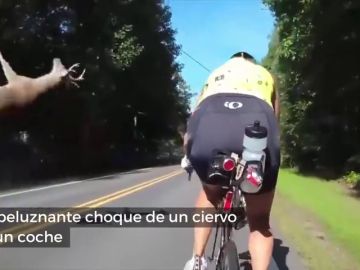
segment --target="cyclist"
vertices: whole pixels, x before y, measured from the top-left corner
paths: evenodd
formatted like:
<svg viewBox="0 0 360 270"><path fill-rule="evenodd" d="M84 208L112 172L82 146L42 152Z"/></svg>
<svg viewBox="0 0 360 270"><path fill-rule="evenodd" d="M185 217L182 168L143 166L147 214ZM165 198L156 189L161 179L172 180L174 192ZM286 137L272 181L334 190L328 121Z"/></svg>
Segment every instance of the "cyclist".
<svg viewBox="0 0 360 270"><path fill-rule="evenodd" d="M258 119L268 130L268 145L266 151L266 160L263 187L257 194L244 194L247 206L247 215L250 231L248 247L251 257L252 270L263 270L267 269L271 259L273 247L273 237L270 230L269 219L280 162L280 149L278 121L280 112L279 97L272 75L263 67L257 64L253 56L245 52L240 52L235 54L226 62L211 73L199 96L196 106L188 122L187 131L184 137L184 146L186 154L182 161L182 167L192 166L202 182L203 188L198 197L196 204L196 208L208 208L217 206L227 191L218 186L210 184L207 179L207 171L210 158L214 149L221 149L241 153L242 149L242 141L245 127ZM204 256L205 249L212 229L196 227L194 239L193 256L186 264L184 270L207 270L207 262Z"/></svg>

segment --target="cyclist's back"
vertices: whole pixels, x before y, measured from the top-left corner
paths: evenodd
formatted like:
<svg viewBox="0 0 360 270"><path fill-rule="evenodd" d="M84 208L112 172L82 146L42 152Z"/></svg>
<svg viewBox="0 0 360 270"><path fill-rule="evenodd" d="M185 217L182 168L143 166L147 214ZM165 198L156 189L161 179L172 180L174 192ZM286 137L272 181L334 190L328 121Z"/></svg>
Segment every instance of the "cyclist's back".
<svg viewBox="0 0 360 270"><path fill-rule="evenodd" d="M245 94L257 97L263 100L272 106L272 97L274 90L274 81L270 73L263 67L251 61L246 60L245 58L233 57L221 66L213 71L207 80L198 99L197 104L198 105L205 99L211 95L223 93L234 93Z"/></svg>

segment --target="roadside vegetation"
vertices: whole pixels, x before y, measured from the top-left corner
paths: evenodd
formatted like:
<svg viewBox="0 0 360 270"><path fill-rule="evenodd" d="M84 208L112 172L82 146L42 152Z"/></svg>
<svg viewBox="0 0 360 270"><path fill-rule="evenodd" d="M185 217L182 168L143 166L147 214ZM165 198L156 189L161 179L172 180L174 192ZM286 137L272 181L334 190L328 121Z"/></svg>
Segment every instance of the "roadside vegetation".
<svg viewBox="0 0 360 270"><path fill-rule="evenodd" d="M86 69L85 79L80 88L67 89L63 86L43 94L32 103L21 107L14 107L0 113L0 186L5 187L16 187L22 184L33 184L57 177L66 177L76 174L103 173L107 171L154 165L164 161L163 157L171 155L172 160L178 162L180 158L173 153L178 149L180 138L178 131L179 125L184 124L188 114L190 93L187 85L180 75L182 67L175 61L180 52L180 47L175 41L175 32L171 26L171 10L162 0L146 1L113 0L105 1L90 0L82 2L72 1L47 1L43 0L23 1L0 1L0 49L4 57L19 74L36 77L50 71L53 58L59 57L65 66L78 62ZM0 71L0 85L6 85L5 75Z"/></svg>
<svg viewBox="0 0 360 270"><path fill-rule="evenodd" d="M300 175L293 170L283 169L280 173L277 192L273 212L273 220L287 239L291 242L292 246L300 255L310 269L360 269L360 232L358 226L360 219L358 211L360 207L360 201L357 197L349 196L349 191L341 182L333 181L327 181L314 177Z"/></svg>
<svg viewBox="0 0 360 270"><path fill-rule="evenodd" d="M359 105L360 95L360 67L358 63L360 42L360 7L357 0L336 0L332 1L312 0L263 0L272 11L276 19L275 28L269 46L269 52L262 62L277 77L282 103L282 115L281 119L283 167L296 167L302 173L314 174L329 179L337 179L348 174L352 171L360 173L360 109ZM350 177L355 181L353 173Z"/></svg>
<svg viewBox="0 0 360 270"><path fill-rule="evenodd" d="M277 78L281 99L282 113L281 118L282 166L274 212L280 228L293 243L293 247L304 257L311 269L360 269L360 231L358 227L360 220L360 142L360 67L358 63L360 42L360 7L357 0L336 0L332 1L312 0L263 0L276 17L275 28L270 41L268 55L261 61Z"/></svg>

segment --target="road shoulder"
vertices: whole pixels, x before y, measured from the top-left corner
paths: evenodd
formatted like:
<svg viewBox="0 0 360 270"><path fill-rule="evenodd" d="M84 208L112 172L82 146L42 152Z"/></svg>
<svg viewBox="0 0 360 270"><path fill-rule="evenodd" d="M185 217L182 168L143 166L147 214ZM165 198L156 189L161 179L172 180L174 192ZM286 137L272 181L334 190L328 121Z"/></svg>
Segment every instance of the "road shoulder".
<svg viewBox="0 0 360 270"><path fill-rule="evenodd" d="M313 215L309 211L294 204L279 192L277 192L274 201L274 206L272 212L272 219L277 228L301 258L303 263L307 269L328 269L341 270L360 269L359 263L346 252L344 248L332 240L324 225Z"/></svg>

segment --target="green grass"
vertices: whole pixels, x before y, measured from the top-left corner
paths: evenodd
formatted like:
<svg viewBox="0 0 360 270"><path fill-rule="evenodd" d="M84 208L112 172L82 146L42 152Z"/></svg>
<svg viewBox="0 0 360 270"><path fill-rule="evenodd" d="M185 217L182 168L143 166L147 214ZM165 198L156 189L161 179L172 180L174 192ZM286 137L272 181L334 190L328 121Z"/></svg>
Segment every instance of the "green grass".
<svg viewBox="0 0 360 270"><path fill-rule="evenodd" d="M281 170L280 173L277 190L284 198L298 207L309 211L323 225L332 240L338 243L352 254L355 259L360 262L360 199L355 198L348 195L343 186L336 182L328 182L312 177L301 176L290 170Z"/></svg>
<svg viewBox="0 0 360 270"><path fill-rule="evenodd" d="M317 237L319 231L318 227L315 229L309 229L308 220L312 219L312 225L319 223L314 221L316 219L307 211L298 207L278 193L275 199L273 211L274 220L276 220L277 228L280 229L282 235L298 255L302 258L302 262L306 269L311 270L317 270L321 269L332 270L347 270L360 269L359 265L352 256L349 256L343 249L339 249L338 245L331 243L327 240L325 241Z"/></svg>

